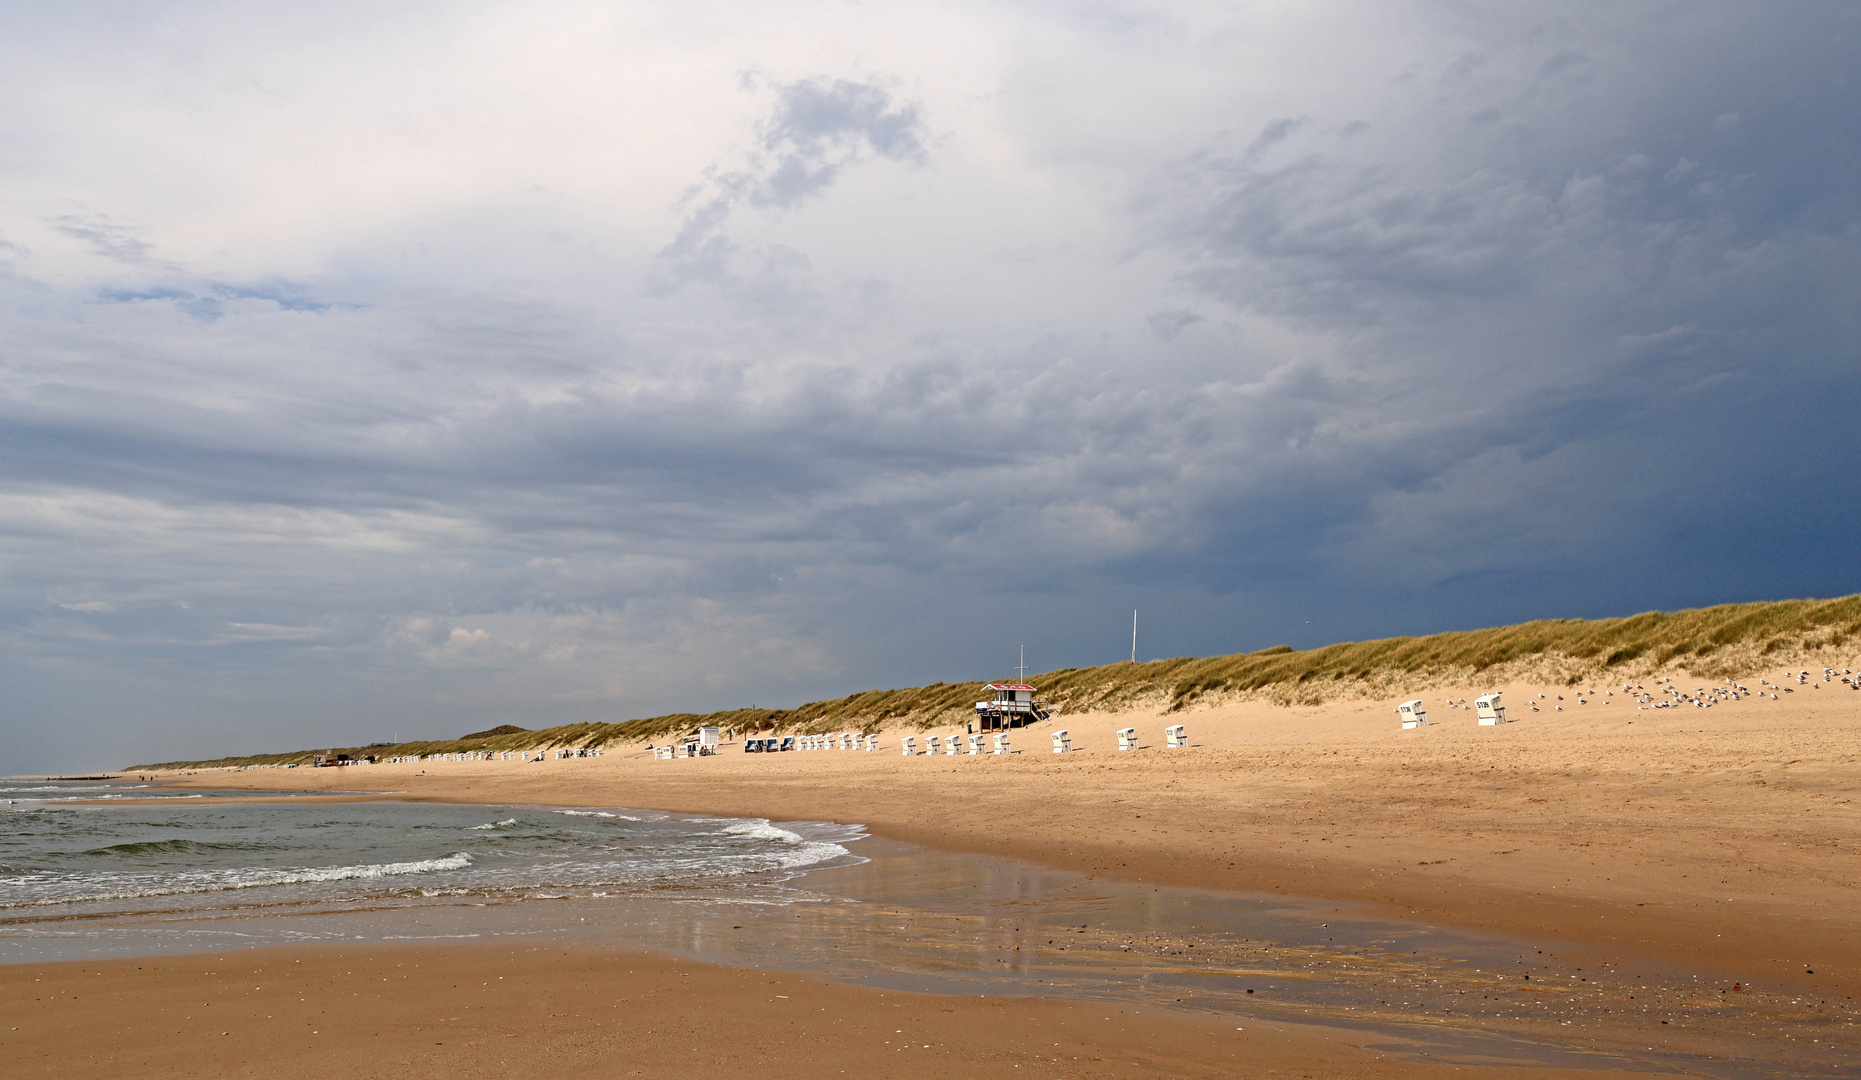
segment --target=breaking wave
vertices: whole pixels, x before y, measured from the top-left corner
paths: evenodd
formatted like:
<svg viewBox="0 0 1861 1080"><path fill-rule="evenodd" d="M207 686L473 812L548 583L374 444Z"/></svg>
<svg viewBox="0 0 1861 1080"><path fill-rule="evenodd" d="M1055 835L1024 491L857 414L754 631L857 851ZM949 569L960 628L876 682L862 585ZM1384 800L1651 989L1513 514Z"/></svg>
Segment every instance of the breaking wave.
<svg viewBox="0 0 1861 1080"><path fill-rule="evenodd" d="M766 821L754 821L727 827L721 831L727 835L738 835L756 839L762 839L795 844L804 843L803 839L799 834L777 827Z"/></svg>
<svg viewBox="0 0 1861 1080"><path fill-rule="evenodd" d="M468 853L457 852L445 857L406 862L310 868L203 871L172 875L159 884L87 892L80 894L0 902L0 908L8 908L211 893L276 886L385 878L464 869L474 861ZM34 879L0 879L0 888L9 891L16 885L45 885L42 877Z"/></svg>

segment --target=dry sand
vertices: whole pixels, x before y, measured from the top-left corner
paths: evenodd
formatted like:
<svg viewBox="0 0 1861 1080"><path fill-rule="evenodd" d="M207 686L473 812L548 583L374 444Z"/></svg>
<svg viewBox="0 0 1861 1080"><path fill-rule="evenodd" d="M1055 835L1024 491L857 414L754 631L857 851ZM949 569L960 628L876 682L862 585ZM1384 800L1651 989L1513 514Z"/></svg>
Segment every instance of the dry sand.
<svg viewBox="0 0 1861 1080"><path fill-rule="evenodd" d="M1861 694L1831 682L1768 699L1639 712L1620 692L1579 705L1571 687L1503 687L1514 724L1480 729L1471 709L1447 709L1431 694L1429 728L1402 732L1387 701L1286 709L1252 702L1174 715L1075 715L1013 735L1018 755L901 758L896 731L883 736L881 753L830 751L655 761L638 750L610 749L605 758L531 763L495 762L194 774L183 781L208 786L395 789L411 799L623 806L774 818L865 823L877 833L938 848L997 854L1141 882L1294 894L1357 903L1379 914L1575 942L1593 963L1669 960L1809 1002L1851 1003L1861 974L1861 807ZM1162 750L1164 724L1187 723L1192 748ZM1147 749L1116 753L1114 730L1135 725ZM1067 727L1078 753L1050 754L1048 732ZM1174 1074L1217 1075L1216 1057L1198 1057ZM1341 1059L1311 1075L1354 1075ZM1363 1075L1406 1075L1387 1064L1368 1064ZM998 1006L957 1001L938 1006L973 1012ZM853 1000L866 991L820 988ZM1071 1009L1051 1002L1013 1007ZM1542 692L1541 713L1524 708Z"/></svg>

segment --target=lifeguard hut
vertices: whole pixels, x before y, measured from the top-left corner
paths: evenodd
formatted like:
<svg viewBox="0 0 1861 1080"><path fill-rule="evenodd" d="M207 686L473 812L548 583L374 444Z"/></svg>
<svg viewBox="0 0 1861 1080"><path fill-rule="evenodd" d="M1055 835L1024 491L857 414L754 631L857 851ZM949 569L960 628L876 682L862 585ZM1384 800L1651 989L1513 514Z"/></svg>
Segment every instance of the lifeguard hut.
<svg viewBox="0 0 1861 1080"><path fill-rule="evenodd" d="M1500 701L1501 695L1498 691L1476 698L1475 703L1479 726L1494 726L1507 722L1504 707Z"/></svg>
<svg viewBox="0 0 1861 1080"><path fill-rule="evenodd" d="M1034 700L1035 689L1030 685L1022 683L988 684L986 689L992 693L992 699L977 702L975 706L980 731L992 731L1019 728L1048 719L1051 715L1046 704Z"/></svg>

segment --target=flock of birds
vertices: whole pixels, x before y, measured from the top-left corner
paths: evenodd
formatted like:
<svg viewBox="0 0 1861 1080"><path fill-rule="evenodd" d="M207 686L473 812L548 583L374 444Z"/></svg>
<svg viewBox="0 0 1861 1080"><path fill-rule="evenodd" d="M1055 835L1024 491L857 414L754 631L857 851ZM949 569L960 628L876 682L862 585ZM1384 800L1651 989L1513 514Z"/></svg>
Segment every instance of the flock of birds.
<svg viewBox="0 0 1861 1080"><path fill-rule="evenodd" d="M1688 705L1703 708L1748 697L1778 699L1778 692L1793 693L1794 689L1759 678L1760 688L1757 692L1729 678L1724 684L1697 688L1689 694L1674 687L1672 677L1655 678L1656 688L1651 691L1641 684L1623 684L1621 694L1637 702L1637 710L1680 708ZM1853 677L1853 671L1824 667L1821 682L1813 682L1808 669L1784 674L1784 680L1818 689L1821 684L1839 681L1854 690L1861 690L1861 677ZM1575 705L1587 705L1593 700L1606 706L1615 695L1615 691L1606 689L1600 697L1592 690L1574 692ZM1527 703L1530 711L1539 712L1538 700L1551 704L1546 693L1541 693ZM1451 708L1471 708L1466 698L1448 699L1446 705ZM1553 711L1563 711L1563 704L1552 705ZM1566 699L1560 694L1554 697L1558 703Z"/></svg>

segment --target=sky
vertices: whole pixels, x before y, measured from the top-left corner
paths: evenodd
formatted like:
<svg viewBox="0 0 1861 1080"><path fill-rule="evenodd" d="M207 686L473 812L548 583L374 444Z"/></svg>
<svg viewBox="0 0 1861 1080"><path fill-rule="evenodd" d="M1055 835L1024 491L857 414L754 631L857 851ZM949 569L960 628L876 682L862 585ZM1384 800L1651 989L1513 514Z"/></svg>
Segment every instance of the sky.
<svg viewBox="0 0 1861 1080"><path fill-rule="evenodd" d="M48 772L757 705L778 707L865 689L1013 675L1127 658L1135 609L1141 660L1860 590L1861 478L1861 9L1851 3L1263 2L402 3L26 0L0 7L0 772Z"/></svg>

